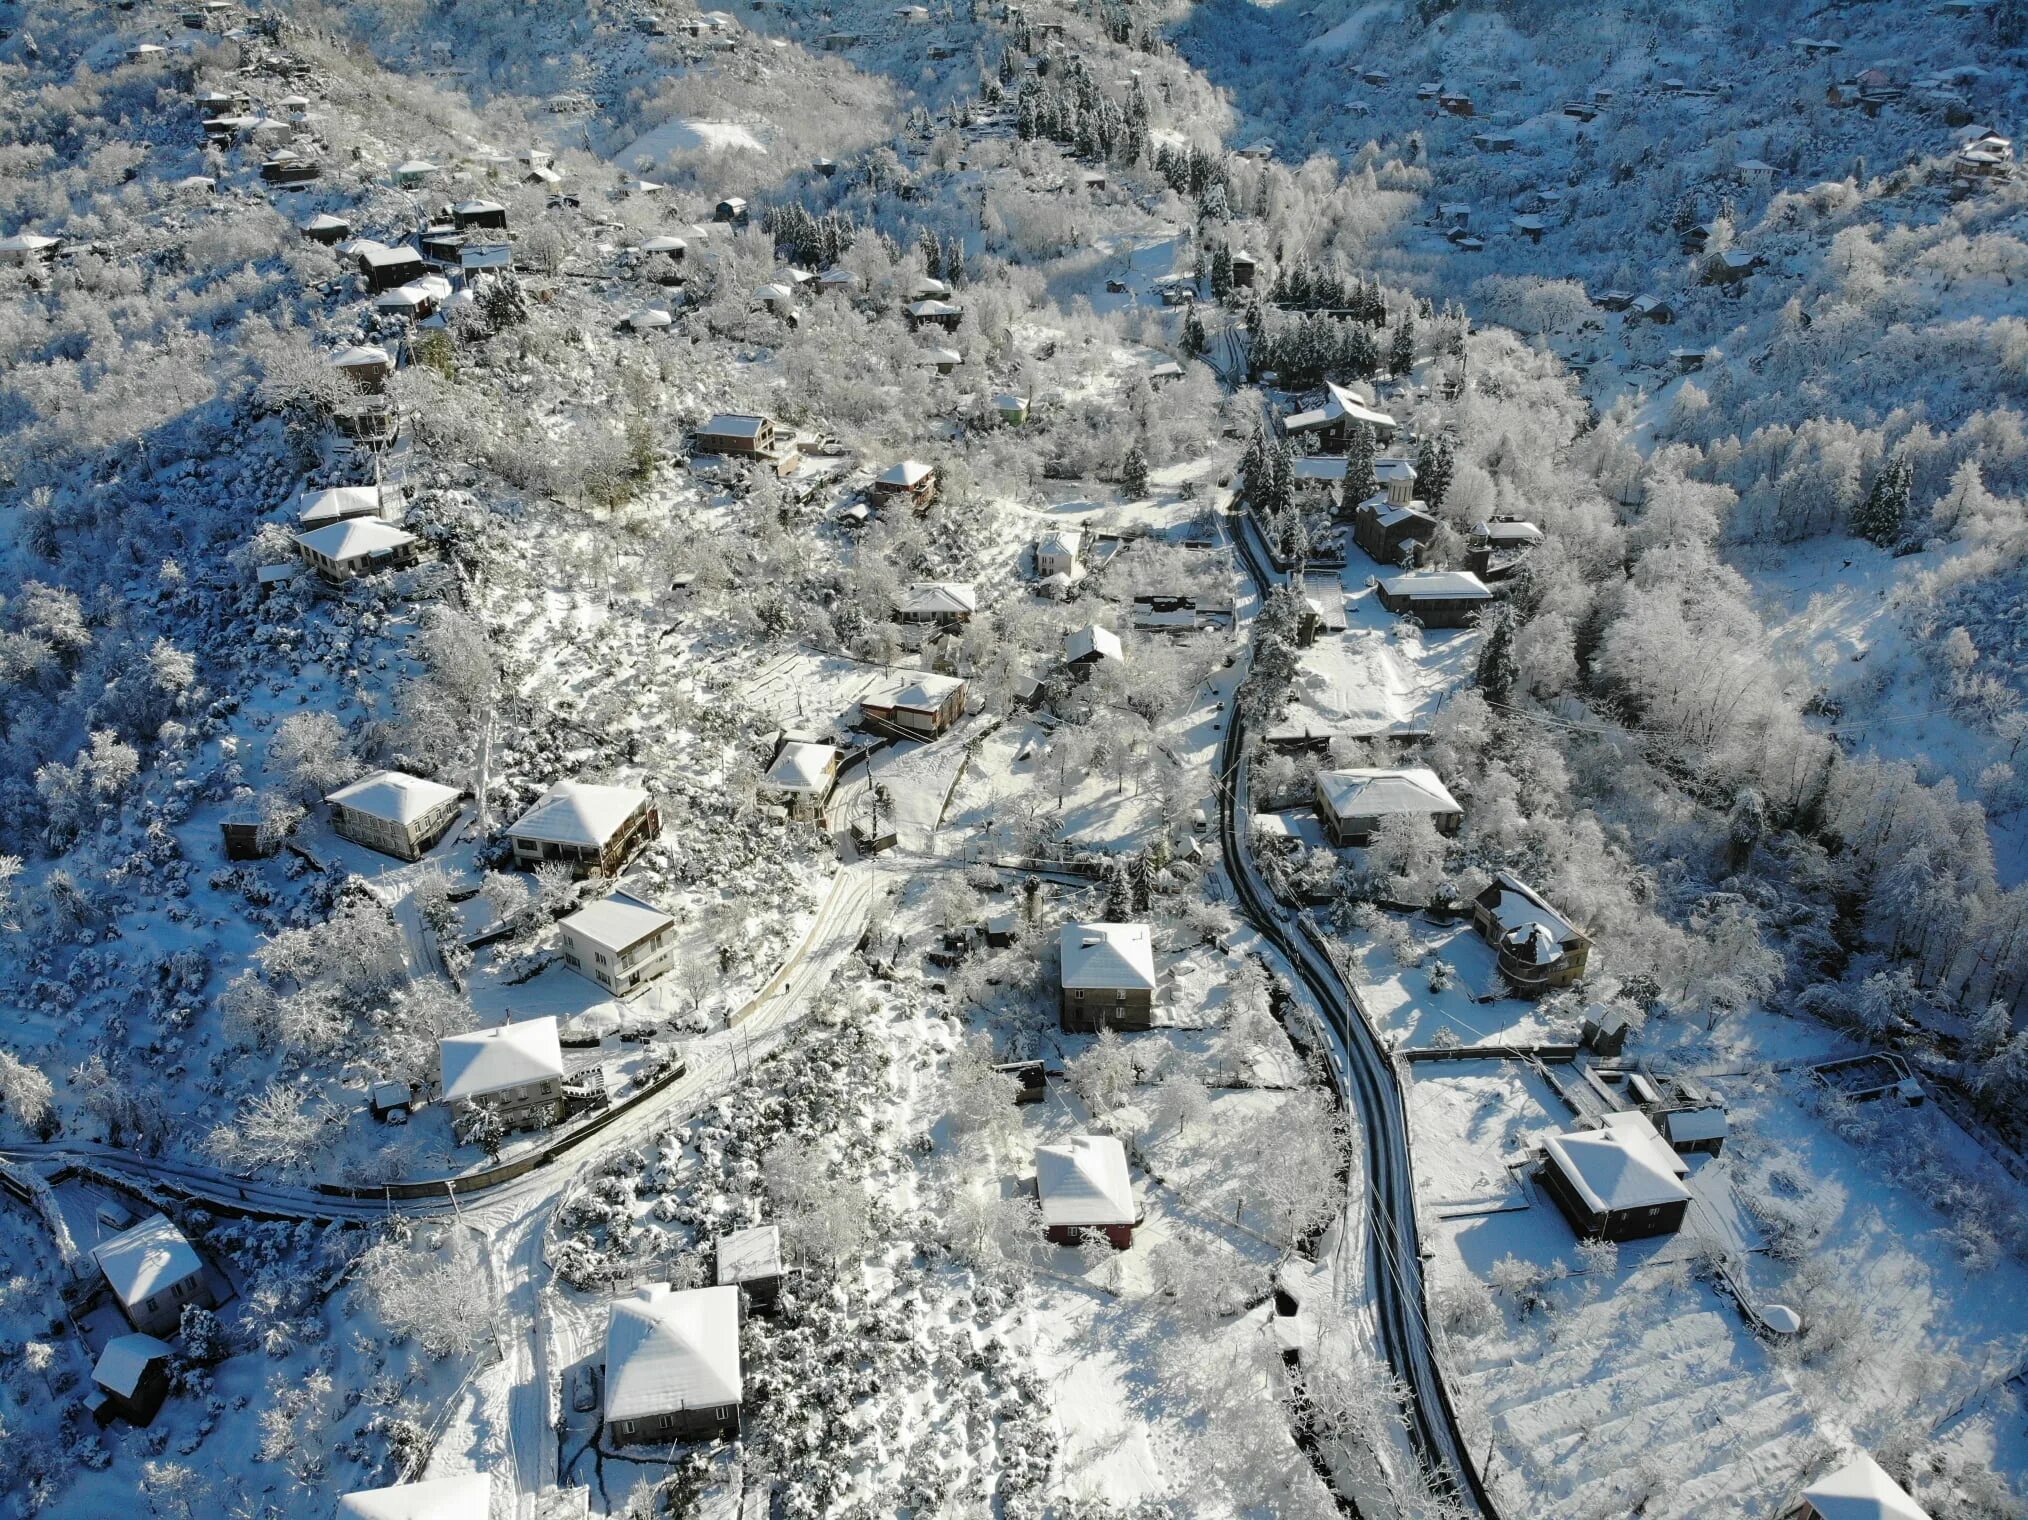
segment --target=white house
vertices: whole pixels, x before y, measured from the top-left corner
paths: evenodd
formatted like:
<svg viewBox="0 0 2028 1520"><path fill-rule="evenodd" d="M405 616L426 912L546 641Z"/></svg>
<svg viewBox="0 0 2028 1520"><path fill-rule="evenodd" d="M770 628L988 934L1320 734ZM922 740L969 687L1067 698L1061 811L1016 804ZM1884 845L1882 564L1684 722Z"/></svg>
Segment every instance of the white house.
<svg viewBox="0 0 2028 1520"><path fill-rule="evenodd" d="M1086 1230L1099 1230L1117 1250L1130 1247L1138 1213L1122 1141L1112 1136L1079 1135L1060 1144L1040 1146L1036 1152L1037 1191L1047 1239L1056 1244L1078 1244Z"/></svg>
<svg viewBox="0 0 2028 1520"><path fill-rule="evenodd" d="M336 832L354 842L404 860L416 861L442 838L459 814L462 794L454 788L398 771L384 770L367 775L325 796Z"/></svg>
<svg viewBox="0 0 2028 1520"><path fill-rule="evenodd" d="M296 501L299 529L306 532L332 523L362 518L375 518L392 522L399 507L399 493L377 485L331 487L300 492Z"/></svg>
<svg viewBox="0 0 2028 1520"><path fill-rule="evenodd" d="M615 876L635 849L660 833L659 813L646 791L633 787L565 781L554 784L508 831L517 864L527 870L549 861L570 864L579 877L596 870Z"/></svg>
<svg viewBox="0 0 2028 1520"><path fill-rule="evenodd" d="M678 1291L665 1284L647 1286L612 1303L605 1345L605 1424L614 1444L655 1443L738 1435L743 1379L739 1342L739 1288L730 1284Z"/></svg>
<svg viewBox="0 0 2028 1520"><path fill-rule="evenodd" d="M1861 1453L1850 1462L1804 1489L1799 1502L1784 1520L1930 1520L1927 1513L1869 1454Z"/></svg>
<svg viewBox="0 0 2028 1520"><path fill-rule="evenodd" d="M676 934L674 917L627 893L616 892L562 919L559 924L564 960L574 970L620 997L633 996L672 968Z"/></svg>
<svg viewBox="0 0 2028 1520"><path fill-rule="evenodd" d="M1062 528L1050 532L1037 542L1034 552L1037 575L1044 578L1060 574L1071 580L1077 579L1083 572L1081 558L1084 536L1082 530L1075 528Z"/></svg>
<svg viewBox="0 0 2028 1520"><path fill-rule="evenodd" d="M388 568L401 568L414 563L417 538L408 532L376 518L352 518L296 535L294 543L302 559L328 581L342 582Z"/></svg>
<svg viewBox="0 0 2028 1520"><path fill-rule="evenodd" d="M1390 817L1428 816L1441 834L1454 834L1463 822L1463 810L1434 772L1422 767L1401 769L1355 769L1320 771L1315 778L1316 806L1328 836L1336 845L1365 845Z"/></svg>
<svg viewBox="0 0 2028 1520"><path fill-rule="evenodd" d="M896 621L909 624L938 624L967 622L976 611L978 603L976 588L972 583L938 582L916 582L896 597Z"/></svg>
<svg viewBox="0 0 2028 1520"><path fill-rule="evenodd" d="M22 232L0 239L0 262L15 264L27 264L54 260L61 247L61 238Z"/></svg>
<svg viewBox="0 0 2028 1520"><path fill-rule="evenodd" d="M339 1499L337 1511L338 1520L490 1520L493 1484L489 1474L466 1474L348 1493Z"/></svg>
<svg viewBox="0 0 2028 1520"><path fill-rule="evenodd" d="M508 1129L545 1126L561 1118L564 1068L557 1018L545 1016L489 1029L448 1036L440 1041L441 1096L459 1117L481 1099L495 1111Z"/></svg>
<svg viewBox="0 0 2028 1520"><path fill-rule="evenodd" d="M200 1257L177 1226L159 1212L94 1247L91 1254L129 1322L141 1333L159 1336L176 1334L186 1304L214 1307L216 1302Z"/></svg>
<svg viewBox="0 0 2028 1520"><path fill-rule="evenodd" d="M762 790L782 800L793 818L820 819L836 784L843 753L835 746L810 741L786 740L763 776Z"/></svg>
<svg viewBox="0 0 2028 1520"><path fill-rule="evenodd" d="M1065 1031L1094 1033L1105 1028L1151 1028L1158 982L1151 931L1147 923L1067 923L1060 932L1060 1022Z"/></svg>

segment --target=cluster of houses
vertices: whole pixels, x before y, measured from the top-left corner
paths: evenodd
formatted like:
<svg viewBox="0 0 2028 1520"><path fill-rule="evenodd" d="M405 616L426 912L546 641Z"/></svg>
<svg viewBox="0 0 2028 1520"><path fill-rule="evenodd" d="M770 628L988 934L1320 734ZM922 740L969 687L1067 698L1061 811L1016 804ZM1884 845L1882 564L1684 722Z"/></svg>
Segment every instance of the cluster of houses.
<svg viewBox="0 0 2028 1520"><path fill-rule="evenodd" d="M175 1354L170 1342L178 1333L186 1306L214 1309L219 1302L211 1274L185 1235L167 1216L157 1212L97 1244L91 1253L100 1278L131 1330L106 1340L94 1363L88 1409L97 1423L104 1425L117 1418L145 1428L157 1414L168 1393L170 1362Z"/></svg>

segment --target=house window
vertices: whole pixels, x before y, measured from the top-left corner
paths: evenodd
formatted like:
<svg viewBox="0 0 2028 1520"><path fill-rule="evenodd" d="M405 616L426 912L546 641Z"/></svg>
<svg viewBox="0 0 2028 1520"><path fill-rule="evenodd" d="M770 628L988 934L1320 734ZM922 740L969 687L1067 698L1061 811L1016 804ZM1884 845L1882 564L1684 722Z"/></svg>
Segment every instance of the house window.
<svg viewBox="0 0 2028 1520"><path fill-rule="evenodd" d="M144 1308L146 1312L153 1313L159 1308L159 1299L155 1296L151 1296L145 1301Z"/></svg>
<svg viewBox="0 0 2028 1520"><path fill-rule="evenodd" d="M582 964L579 957L574 953L567 951L565 953L565 959L568 965L575 969L582 969Z"/></svg>
<svg viewBox="0 0 2028 1520"><path fill-rule="evenodd" d="M1084 1000L1085 994L1084 989L1076 989L1073 994L1074 1000L1080 1002Z"/></svg>

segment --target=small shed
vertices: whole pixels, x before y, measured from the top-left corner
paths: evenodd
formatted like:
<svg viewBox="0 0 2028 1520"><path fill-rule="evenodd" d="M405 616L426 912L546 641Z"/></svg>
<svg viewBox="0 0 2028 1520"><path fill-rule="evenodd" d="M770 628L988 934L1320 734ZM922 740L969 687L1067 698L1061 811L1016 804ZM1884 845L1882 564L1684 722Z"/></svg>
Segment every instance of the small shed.
<svg viewBox="0 0 2028 1520"><path fill-rule="evenodd" d="M165 1400L169 1389L168 1368L173 1349L154 1335L134 1333L114 1337L103 1347L93 1369L92 1380L102 1397L93 1414L100 1425L118 1417L139 1428L148 1426Z"/></svg>
<svg viewBox="0 0 2028 1520"><path fill-rule="evenodd" d="M739 197L729 197L719 201L715 206L713 220L719 223L741 226L746 224L749 214L747 200Z"/></svg>
<svg viewBox="0 0 2028 1520"><path fill-rule="evenodd" d="M1612 1058L1621 1056L1632 1027L1630 1020L1624 1011L1596 1004L1585 1013L1580 1025L1580 1039L1583 1046L1597 1055Z"/></svg>
<svg viewBox="0 0 2028 1520"><path fill-rule="evenodd" d="M319 213L300 223L299 227L304 237L312 241L327 245L337 244L351 235L351 224L343 218L327 213Z"/></svg>
<svg viewBox="0 0 2028 1520"><path fill-rule="evenodd" d="M770 1308L777 1302L783 1273L780 1227L772 1223L730 1233L719 1238L715 1250L716 1284L737 1287L756 1308Z"/></svg>
<svg viewBox="0 0 2028 1520"><path fill-rule="evenodd" d="M409 1117L413 1103L413 1093L408 1083L392 1080L381 1080L373 1083L368 1089L369 1109L375 1119L384 1122L403 1122Z"/></svg>
<svg viewBox="0 0 2028 1520"><path fill-rule="evenodd" d="M1725 1109L1715 1104L1703 1104L1669 1110L1661 1115L1661 1131L1671 1146L1678 1154L1720 1154L1729 1132L1729 1121Z"/></svg>
<svg viewBox="0 0 2028 1520"><path fill-rule="evenodd" d="M1043 1102L1047 1095L1047 1079L1045 1063L1037 1058L996 1064L994 1071L1013 1079L1016 1084L1015 1104L1030 1105ZM993 944L993 929L989 920L988 931L988 944ZM1011 927L1006 941L1011 943Z"/></svg>

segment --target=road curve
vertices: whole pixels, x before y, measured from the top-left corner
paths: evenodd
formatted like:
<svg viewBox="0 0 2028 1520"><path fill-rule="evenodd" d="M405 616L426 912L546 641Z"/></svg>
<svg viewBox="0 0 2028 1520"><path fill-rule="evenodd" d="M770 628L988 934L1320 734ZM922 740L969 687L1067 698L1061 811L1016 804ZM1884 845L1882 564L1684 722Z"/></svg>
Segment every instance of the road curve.
<svg viewBox="0 0 2028 1520"><path fill-rule="evenodd" d="M1469 1504L1484 1520L1499 1520L1498 1509L1470 1455L1431 1340L1404 1099L1399 1080L1356 992L1322 948L1284 913L1245 849L1237 817L1249 794L1237 684L1231 700L1219 765L1219 828L1227 875L1242 913L1262 937L1277 947L1337 1031L1345 1053L1343 1100L1360 1114L1368 1182L1367 1271L1383 1352L1407 1392L1409 1428L1416 1449L1436 1485ZM1275 580L1259 566L1244 517L1233 525L1239 561L1262 600Z"/></svg>

